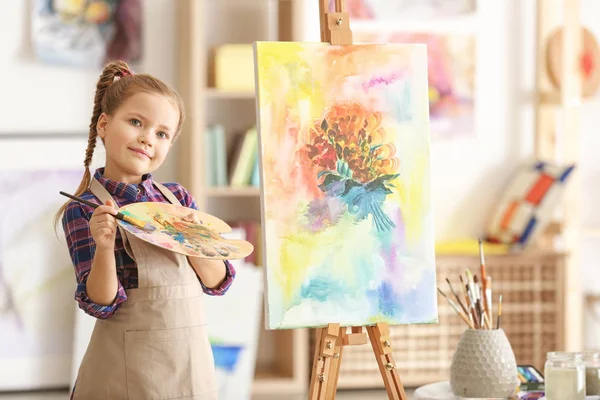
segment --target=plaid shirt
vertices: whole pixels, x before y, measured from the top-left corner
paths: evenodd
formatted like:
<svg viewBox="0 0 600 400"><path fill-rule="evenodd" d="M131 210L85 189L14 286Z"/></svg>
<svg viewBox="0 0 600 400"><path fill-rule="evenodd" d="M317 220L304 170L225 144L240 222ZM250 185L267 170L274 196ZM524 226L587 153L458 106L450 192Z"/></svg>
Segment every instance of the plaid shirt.
<svg viewBox="0 0 600 400"><path fill-rule="evenodd" d="M136 263L126 252L119 232L117 230L115 248L116 266L118 278L118 289L117 294L112 304L106 306L93 303L86 293L86 283L91 267L95 252L95 243L89 227L89 221L94 211L92 207L73 201L68 206L63 217L62 222L70 255L74 265L77 282L75 298L79 305L87 314L100 319L107 319L115 313L121 304L127 300L127 290L138 287L138 272ZM128 184L107 179L102 176L105 169L101 168L96 171L94 176L108 191L116 202L118 208L136 202L169 202L153 184L152 177L149 173L144 176L140 184ZM218 288L210 289L200 282L206 295L219 296L224 295L232 283L236 273L234 267L226 260L226 279ZM196 202L184 187L176 183L165 183L165 185L183 205L193 209L197 209ZM79 197L89 201L99 203L98 199L88 190Z"/></svg>

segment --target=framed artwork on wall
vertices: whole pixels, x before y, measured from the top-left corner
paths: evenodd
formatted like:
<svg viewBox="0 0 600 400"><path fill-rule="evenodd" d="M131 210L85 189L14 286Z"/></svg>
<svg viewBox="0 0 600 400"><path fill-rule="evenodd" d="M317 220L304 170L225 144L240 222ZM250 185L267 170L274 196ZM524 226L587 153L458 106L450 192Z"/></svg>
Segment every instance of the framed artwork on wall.
<svg viewBox="0 0 600 400"><path fill-rule="evenodd" d="M73 333L73 297L76 285L73 269L60 224L54 230L53 217L64 200L58 190L74 191L82 178L83 170L82 163L86 144L85 136L41 137L21 135L19 138L0 138L0 331L3 339L0 343L0 390L25 390L62 387L68 387L72 360Z"/></svg>
<svg viewBox="0 0 600 400"><path fill-rule="evenodd" d="M475 0L396 0L392 1L388 0L347 0L347 7L351 18L357 20L395 20L447 18L474 12L476 8Z"/></svg>
<svg viewBox="0 0 600 400"><path fill-rule="evenodd" d="M35 0L32 15L32 37L35 54L43 62L51 64L60 64L77 67L99 67L108 61L118 59L131 63L139 62L142 55L142 9L141 0L105 0L83 1L55 0Z"/></svg>
<svg viewBox="0 0 600 400"><path fill-rule="evenodd" d="M400 0L396 1L376 0L347 0L347 8L350 15L354 43L361 44L419 43L427 45L430 127L431 140L439 140L470 137L475 134L476 105L477 45L477 0Z"/></svg>

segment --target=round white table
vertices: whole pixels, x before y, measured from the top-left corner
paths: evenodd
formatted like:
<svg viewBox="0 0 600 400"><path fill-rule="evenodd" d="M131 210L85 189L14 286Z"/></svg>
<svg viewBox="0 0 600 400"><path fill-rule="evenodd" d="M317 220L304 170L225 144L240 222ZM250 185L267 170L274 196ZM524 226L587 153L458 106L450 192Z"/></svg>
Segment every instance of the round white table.
<svg viewBox="0 0 600 400"><path fill-rule="evenodd" d="M452 392L449 381L439 382L423 386L417 389L414 394L414 400L466 400L465 398L455 396ZM493 398L486 398L486 400L490 400ZM505 399L498 399L501 400L507 400Z"/></svg>
<svg viewBox="0 0 600 400"><path fill-rule="evenodd" d="M423 386L417 389L414 394L414 400L459 400L459 398L453 395L451 390L450 383L446 381L447 382L439 382Z"/></svg>
<svg viewBox="0 0 600 400"><path fill-rule="evenodd" d="M423 386L417 389L414 394L414 400L465 400L465 399L453 395L449 382L439 382ZM600 400L600 396L587 396L586 399L593 400Z"/></svg>

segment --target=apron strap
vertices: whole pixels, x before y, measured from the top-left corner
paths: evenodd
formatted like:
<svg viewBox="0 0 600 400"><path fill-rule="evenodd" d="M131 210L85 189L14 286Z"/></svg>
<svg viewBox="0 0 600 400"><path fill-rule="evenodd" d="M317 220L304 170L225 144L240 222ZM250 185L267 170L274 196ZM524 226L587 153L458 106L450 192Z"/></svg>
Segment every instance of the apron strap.
<svg viewBox="0 0 600 400"><path fill-rule="evenodd" d="M104 205L109 199L118 207L116 202L102 184L95 178L93 178L90 185L90 190ZM118 229L121 235L125 250L130 257L135 261L135 258L129 242L128 243L127 235L126 231L117 224Z"/></svg>
<svg viewBox="0 0 600 400"><path fill-rule="evenodd" d="M180 201L177 198L168 188L161 184L157 182L153 182L155 186L159 189L166 198L168 200L173 204L177 205L181 205Z"/></svg>

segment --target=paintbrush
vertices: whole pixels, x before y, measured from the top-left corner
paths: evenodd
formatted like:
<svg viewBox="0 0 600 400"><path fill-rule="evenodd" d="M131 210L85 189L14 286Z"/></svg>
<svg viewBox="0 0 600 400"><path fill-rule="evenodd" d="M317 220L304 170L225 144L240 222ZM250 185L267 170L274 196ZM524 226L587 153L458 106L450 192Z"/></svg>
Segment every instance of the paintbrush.
<svg viewBox="0 0 600 400"><path fill-rule="evenodd" d="M119 211L115 217L116 218L129 223L146 231L152 232L152 231L156 230L156 227L149 223L139 220L138 219L124 214ZM93 203L83 199L67 193L60 191L59 193L62 195L89 206L95 209L101 205Z"/></svg>
<svg viewBox="0 0 600 400"><path fill-rule="evenodd" d="M481 325L484 325L483 329L493 329L492 323L489 320L486 313L484 312L482 312L482 318L483 324Z"/></svg>
<svg viewBox="0 0 600 400"><path fill-rule="evenodd" d="M469 290L470 290L472 296L476 299L477 297L475 289L474 280L474 279L473 275L469 269L468 268L465 272L466 277Z"/></svg>
<svg viewBox="0 0 600 400"><path fill-rule="evenodd" d="M467 294L468 294L468 298L469 312L471 313L476 327L479 328L479 324L480 322L477 315L476 302L472 293L468 285L469 284L465 285Z"/></svg>
<svg viewBox="0 0 600 400"><path fill-rule="evenodd" d="M492 328L491 321L484 319L483 316L488 314L485 309L484 302L485 302L484 297L484 293L482 293L482 289L477 274L473 278L475 290L475 295L476 309L481 322L482 328L484 328L484 323L490 329Z"/></svg>
<svg viewBox="0 0 600 400"><path fill-rule="evenodd" d="M473 278L474 285L476 297L476 300L481 300L481 289L477 275L476 274Z"/></svg>
<svg viewBox="0 0 600 400"><path fill-rule="evenodd" d="M488 317L489 322L493 325L493 310L492 289L492 277L488 275L486 279L486 283L485 287L486 287L484 295L485 302L487 303L486 306Z"/></svg>
<svg viewBox="0 0 600 400"><path fill-rule="evenodd" d="M477 312L478 317L480 322L480 327L481 329L485 329L485 325L484 314L485 314L482 310L481 302L480 299L477 299L475 304L475 308Z"/></svg>
<svg viewBox="0 0 600 400"><path fill-rule="evenodd" d="M498 314L497 319L497 328L495 329L499 329L500 327L500 320L502 312L502 295L500 295L499 298Z"/></svg>
<svg viewBox="0 0 600 400"><path fill-rule="evenodd" d="M452 292L461 308L465 313L466 314L468 314L468 312L466 308L463 304L460 298L454 289L449 279L447 277L446 280L450 288L451 292Z"/></svg>
<svg viewBox="0 0 600 400"><path fill-rule="evenodd" d="M485 265L482 239L480 237L479 242L480 268L483 298L483 307L485 312L488 313L489 318L489 309L490 305L488 302L486 294L487 284L488 283Z"/></svg>
<svg viewBox="0 0 600 400"><path fill-rule="evenodd" d="M444 296L450 305L454 310L465 322L472 329L474 329L474 327L470 320L466 317L459 308L454 301L447 296L440 288L438 288L438 292L443 296Z"/></svg>
<svg viewBox="0 0 600 400"><path fill-rule="evenodd" d="M487 277L486 273L484 257L483 246L482 239L479 239L479 245L480 265L481 279L484 285L485 285L486 277Z"/></svg>
<svg viewBox="0 0 600 400"><path fill-rule="evenodd" d="M471 303L469 309L471 317L472 318L474 322L474 327L475 325L476 329L480 329L480 322L477 316L476 307L475 309L475 304Z"/></svg>
<svg viewBox="0 0 600 400"><path fill-rule="evenodd" d="M463 294L465 298L465 301L468 309L470 302L468 294L467 295L466 285L464 282L463 277L464 276L460 275L459 276L461 283L461 289Z"/></svg>

